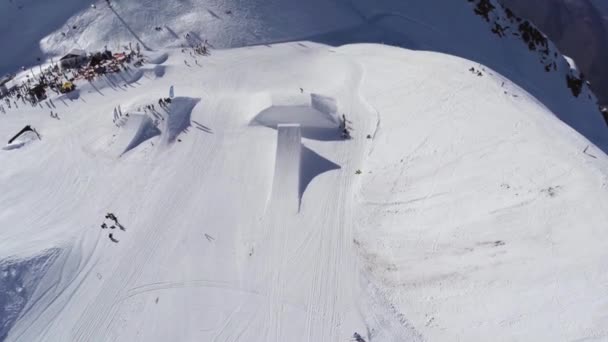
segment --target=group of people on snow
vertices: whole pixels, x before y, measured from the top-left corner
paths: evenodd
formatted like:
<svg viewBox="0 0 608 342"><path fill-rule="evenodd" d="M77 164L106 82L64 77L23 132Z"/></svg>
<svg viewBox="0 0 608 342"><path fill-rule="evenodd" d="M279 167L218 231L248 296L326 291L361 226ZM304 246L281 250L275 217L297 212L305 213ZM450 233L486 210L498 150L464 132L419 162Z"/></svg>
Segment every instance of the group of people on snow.
<svg viewBox="0 0 608 342"><path fill-rule="evenodd" d="M114 222L109 225L105 222L104 221L101 225L101 229L108 229L113 230L117 228L118 228L122 231L126 231L126 228L122 225L121 225L116 216L112 213L107 213L105 217L105 219L110 220ZM108 236L111 241L115 243L116 243L120 242L114 237L114 233L110 232Z"/></svg>

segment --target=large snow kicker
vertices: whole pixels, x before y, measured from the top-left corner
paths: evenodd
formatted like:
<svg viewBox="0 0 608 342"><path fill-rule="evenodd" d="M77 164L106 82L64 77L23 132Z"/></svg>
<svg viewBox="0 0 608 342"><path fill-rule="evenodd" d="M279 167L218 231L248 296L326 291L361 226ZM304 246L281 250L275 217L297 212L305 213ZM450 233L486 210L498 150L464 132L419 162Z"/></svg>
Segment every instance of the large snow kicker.
<svg viewBox="0 0 608 342"><path fill-rule="evenodd" d="M139 126L138 127L131 141L127 146L122 154L126 153L139 145L147 140L152 138L161 134L161 132L154 124L153 120L149 117L145 115L133 116L138 119L135 124Z"/></svg>
<svg viewBox="0 0 608 342"><path fill-rule="evenodd" d="M297 211L299 206L299 195L301 164L301 131L300 124L279 124L277 127L277 143L275 167L275 171L272 192L272 205L276 205L281 204L285 210L292 211Z"/></svg>

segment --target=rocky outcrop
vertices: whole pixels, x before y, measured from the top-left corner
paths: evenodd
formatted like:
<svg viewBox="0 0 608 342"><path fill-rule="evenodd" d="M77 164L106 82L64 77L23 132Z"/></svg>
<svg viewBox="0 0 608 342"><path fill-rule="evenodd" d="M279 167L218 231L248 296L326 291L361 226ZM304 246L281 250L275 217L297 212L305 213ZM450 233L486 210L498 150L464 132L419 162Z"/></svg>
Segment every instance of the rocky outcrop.
<svg viewBox="0 0 608 342"><path fill-rule="evenodd" d="M608 12L603 14L602 10L608 11L608 6L601 7L600 1L590 0L579 0L575 1L563 0L499 0L519 16L529 19L555 43L562 52L575 60L580 70L591 83L591 87L601 103L608 104L608 53Z"/></svg>

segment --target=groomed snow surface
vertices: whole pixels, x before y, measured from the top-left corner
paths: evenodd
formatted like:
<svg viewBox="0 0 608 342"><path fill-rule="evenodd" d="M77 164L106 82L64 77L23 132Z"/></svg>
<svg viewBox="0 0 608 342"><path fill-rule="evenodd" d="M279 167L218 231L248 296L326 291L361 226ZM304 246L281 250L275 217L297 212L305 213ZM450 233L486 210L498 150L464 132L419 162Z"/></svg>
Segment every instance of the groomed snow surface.
<svg viewBox="0 0 608 342"><path fill-rule="evenodd" d="M29 123L43 136L17 149L0 152L2 194L0 250L6 258L2 267L3 332L9 341L349 341L357 332L367 341L476 340L566 340L607 338L607 271L608 158L591 144L560 121L522 90L487 68L485 78L469 73L471 62L446 55L370 45L354 45L337 48L305 42L213 52L201 66L185 67L181 51L170 51L163 78L143 77L129 89L108 87L81 91L78 100L55 101L60 121L49 117L46 109L22 107L2 116L1 135L7 137ZM177 95L154 126L150 113L134 113L136 108L167 96L172 84ZM353 139L342 140L333 120L345 113ZM125 230L100 228L108 211L114 213ZM126 122L114 126L112 112L118 106L132 113Z"/></svg>
<svg viewBox="0 0 608 342"><path fill-rule="evenodd" d="M0 42L15 42L0 58L0 69L31 63L20 56L58 55L75 46L90 49L141 39L147 57L144 66L77 84L77 91L31 106L18 102L0 116L0 137L7 141L28 124L37 129L0 148L0 341L367 341L608 341L608 167L606 127L587 88L575 99L563 81L570 67L564 59L551 74L544 71L536 56L514 38L497 38L466 1L322 1L298 2L250 0L169 2L172 6L154 0L113 2L113 9L98 1L96 9L75 0L64 0L51 11L46 2L0 2L0 16L10 29L0 32ZM261 44L225 50L212 48L210 56L193 56L181 50L185 34L218 48ZM343 140L339 129L344 114L352 138ZM45 13L52 13L42 25L31 21ZM161 106L157 100L168 97L173 88L172 103ZM361 42L385 42L417 50Z"/></svg>

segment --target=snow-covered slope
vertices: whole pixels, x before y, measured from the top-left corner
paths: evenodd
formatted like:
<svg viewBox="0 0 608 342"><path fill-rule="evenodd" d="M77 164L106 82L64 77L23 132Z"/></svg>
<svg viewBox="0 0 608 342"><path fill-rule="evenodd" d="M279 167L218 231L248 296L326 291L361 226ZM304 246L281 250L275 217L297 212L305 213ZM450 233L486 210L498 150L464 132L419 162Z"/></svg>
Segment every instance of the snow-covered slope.
<svg viewBox="0 0 608 342"><path fill-rule="evenodd" d="M502 37L492 32L494 13L489 22L474 13L475 4L464 1L288 2L116 2L113 9L151 51L143 67L89 83L80 81L71 97L54 97L36 107L17 103L0 116L0 136L7 140L29 123L39 132L41 139L28 139L15 148L0 150L0 259L0 334L8 341L300 341L375 341L600 340L608 338L608 278L605 223L608 218L608 158L603 152L606 128L586 87L577 99L564 84L569 67L559 54L554 71L546 72L543 57L512 34ZM88 48L136 41L111 9L101 2L94 8L60 7L68 25L77 25L71 39ZM288 40L293 41L212 51L209 57L194 56L180 49L185 33L224 47ZM44 52L52 54L73 47L43 25L33 25ZM342 139L337 127L344 113L353 139ZM170 105L161 107L157 100L168 97L171 86L175 96ZM383 41L413 49L376 44L339 44ZM162 7L163 19L145 14ZM40 2L23 3L23 7L42 9ZM119 105L124 114L117 122L114 111ZM59 119L49 117L49 109L59 114Z"/></svg>
<svg viewBox="0 0 608 342"><path fill-rule="evenodd" d="M494 0L457 1L435 0L430 1L360 0L316 0L301 2L288 0L222 1L196 0L162 2L151 0L110 2L111 7L104 1L94 2L94 9L66 1L65 6L17 0L1 4L0 19L8 25L1 33L0 40L11 42L11 49L0 57L0 73L34 61L39 54L60 56L75 47L86 49L100 49L105 46L116 51L129 42L153 49L184 44L183 39L188 34L189 40L206 41L215 48L225 48L284 41L306 40L335 45L366 42L390 44L418 50L431 50L459 56L491 67L523 87L560 118L603 149L608 148L606 124L598 109L596 98L585 88L575 99L566 87L566 76L569 72L568 64L550 41L547 47L539 45L532 52L526 48L529 44L522 41L521 20L511 16ZM41 12L52 19L23 25L38 18Z"/></svg>

